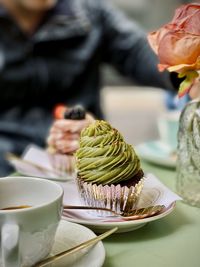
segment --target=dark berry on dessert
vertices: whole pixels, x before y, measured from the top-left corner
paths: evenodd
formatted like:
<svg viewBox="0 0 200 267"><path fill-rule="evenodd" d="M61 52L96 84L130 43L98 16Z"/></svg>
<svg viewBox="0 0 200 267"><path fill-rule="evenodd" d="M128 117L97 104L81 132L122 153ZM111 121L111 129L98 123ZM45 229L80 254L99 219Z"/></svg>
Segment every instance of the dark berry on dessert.
<svg viewBox="0 0 200 267"><path fill-rule="evenodd" d="M81 105L77 105L73 107L68 109L64 112L64 117L65 119L80 120L85 119L85 115L86 113L84 108Z"/></svg>

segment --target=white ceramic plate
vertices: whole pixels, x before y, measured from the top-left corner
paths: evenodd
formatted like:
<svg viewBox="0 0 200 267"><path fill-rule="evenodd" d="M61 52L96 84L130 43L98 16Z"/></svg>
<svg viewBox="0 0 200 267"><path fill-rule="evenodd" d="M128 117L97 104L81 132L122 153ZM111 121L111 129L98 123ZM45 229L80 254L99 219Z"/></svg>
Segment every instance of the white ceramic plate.
<svg viewBox="0 0 200 267"><path fill-rule="evenodd" d="M109 221L109 219L106 221L101 221L84 219L80 219L76 217L75 213L69 212L68 211L68 216L65 216L65 219L69 221L79 223L88 227L97 233L101 233L114 227L118 227L117 233L118 232L119 233L132 231L142 227L143 226L147 223L153 221L160 219L166 216L170 213L172 212L175 207L175 201L173 204L161 213L157 215L150 217L142 219L135 220L129 221Z"/></svg>
<svg viewBox="0 0 200 267"><path fill-rule="evenodd" d="M135 145L135 150L140 157L145 160L152 163L163 166L173 168L177 167L176 166L176 157L175 152L172 151L171 148L170 148L159 140L154 140L156 141L151 141L137 145L136 147Z"/></svg>
<svg viewBox="0 0 200 267"><path fill-rule="evenodd" d="M53 255L62 251L68 249L77 245L96 236L91 230L81 225L65 221L66 220L61 220L57 231L56 236L55 242L52 250L51 255ZM88 266L93 267L100 267L103 265L105 258L105 250L103 245L101 241L96 244L96 245L89 248L83 249L82 250L62 258L58 260L51 264L46 265L49 267L84 267Z"/></svg>
<svg viewBox="0 0 200 267"><path fill-rule="evenodd" d="M107 217L99 217L96 213L83 210L72 210L66 209L63 218L67 220L72 222L79 223L88 227L97 233L103 232L114 227L118 227L118 232L126 232L130 231L135 230L145 225L146 223L163 218L171 212L172 212L175 207L175 201L181 198L174 193L164 185L152 174L147 174L147 177L145 181L143 190L138 205L142 206L161 205L165 205L167 208L161 212L161 213L151 217L129 221L126 221L119 218ZM64 205L82 205L78 191L75 182L72 180L66 183L59 183L63 186L64 192Z"/></svg>

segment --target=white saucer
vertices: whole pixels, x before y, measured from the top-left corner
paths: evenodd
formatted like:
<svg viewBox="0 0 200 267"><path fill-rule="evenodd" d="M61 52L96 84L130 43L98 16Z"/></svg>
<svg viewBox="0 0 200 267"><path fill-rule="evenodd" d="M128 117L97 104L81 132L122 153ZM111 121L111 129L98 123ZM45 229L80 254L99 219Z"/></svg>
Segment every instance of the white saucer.
<svg viewBox="0 0 200 267"><path fill-rule="evenodd" d="M135 150L140 157L145 160L152 163L163 166L173 168L177 167L176 166L176 154L175 156L171 148L159 140L154 140L156 141L151 141L137 145L136 147L135 145Z"/></svg>
<svg viewBox="0 0 200 267"><path fill-rule="evenodd" d="M145 179L144 186L140 199L138 203L138 207L142 207L156 205L165 205L167 208L160 213L154 216L146 218L128 221L122 219L117 217L101 217L94 213L84 210L74 210L66 209L64 214L63 219L73 222L82 224L88 227L98 234L114 227L118 227L118 232L126 232L130 231L135 230L143 226L147 223L156 220L160 219L172 212L175 207L175 202L181 198L174 193L164 185L152 174L147 174ZM64 205L82 205L75 181L72 180L65 183L59 183L63 186L64 192Z"/></svg>
<svg viewBox="0 0 200 267"><path fill-rule="evenodd" d="M91 230L81 225L65 221L66 220L61 220L60 224L59 224L54 245L52 249L51 255L54 255L60 252L75 246L79 244L96 236ZM60 259L51 264L48 264L47 267L84 267L88 266L93 267L100 267L103 265L105 258L105 250L103 245L101 241L96 244L96 245L86 249L82 250Z"/></svg>

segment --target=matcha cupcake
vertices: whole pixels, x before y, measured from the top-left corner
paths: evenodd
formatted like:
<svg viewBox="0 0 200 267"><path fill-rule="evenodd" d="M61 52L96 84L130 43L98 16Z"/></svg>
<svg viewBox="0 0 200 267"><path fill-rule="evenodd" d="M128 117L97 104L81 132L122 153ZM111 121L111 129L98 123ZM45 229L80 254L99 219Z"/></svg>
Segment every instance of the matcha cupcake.
<svg viewBox="0 0 200 267"><path fill-rule="evenodd" d="M128 211L136 206L143 186L143 172L140 165L140 161L132 146L126 143L119 131L111 127L111 126L108 122L96 120L93 124L82 130L80 138L80 147L75 154L76 162L78 187L80 192L81 198L87 206L88 205L109 208L118 212L123 211Z"/></svg>

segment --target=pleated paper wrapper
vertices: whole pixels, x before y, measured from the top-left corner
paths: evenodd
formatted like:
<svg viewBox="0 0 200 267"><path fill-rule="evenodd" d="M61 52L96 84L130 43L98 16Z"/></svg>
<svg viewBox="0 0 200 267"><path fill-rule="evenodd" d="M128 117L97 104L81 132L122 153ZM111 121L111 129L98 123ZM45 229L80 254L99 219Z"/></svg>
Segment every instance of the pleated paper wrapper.
<svg viewBox="0 0 200 267"><path fill-rule="evenodd" d="M144 177L140 179L138 183L133 186L128 187L126 186L121 186L120 184L114 185L115 184L109 185L99 185L85 182L79 177L75 180L77 181L79 193L80 195L81 201L84 205L96 207L107 208L117 212L127 212L132 209L136 208L139 198L141 194L144 183ZM89 212L98 216L105 216L110 214L109 212L98 210L91 210Z"/></svg>

